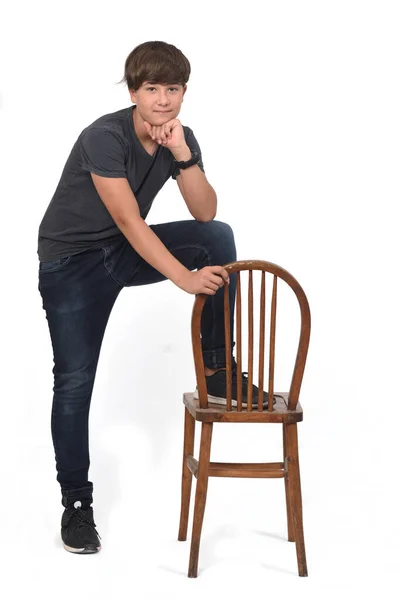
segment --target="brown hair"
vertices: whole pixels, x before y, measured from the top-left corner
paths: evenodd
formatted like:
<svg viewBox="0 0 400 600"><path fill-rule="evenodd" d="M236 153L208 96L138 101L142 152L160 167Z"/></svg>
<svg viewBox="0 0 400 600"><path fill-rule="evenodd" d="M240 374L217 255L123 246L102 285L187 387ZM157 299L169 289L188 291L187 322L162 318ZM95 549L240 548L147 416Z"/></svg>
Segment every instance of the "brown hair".
<svg viewBox="0 0 400 600"><path fill-rule="evenodd" d="M175 83L184 86L189 79L191 69L189 61L180 50L173 45L160 41L149 41L141 44L134 48L128 56L125 62L125 69L124 76L118 83L126 82L127 86L129 90L138 90L145 81L167 85Z"/></svg>

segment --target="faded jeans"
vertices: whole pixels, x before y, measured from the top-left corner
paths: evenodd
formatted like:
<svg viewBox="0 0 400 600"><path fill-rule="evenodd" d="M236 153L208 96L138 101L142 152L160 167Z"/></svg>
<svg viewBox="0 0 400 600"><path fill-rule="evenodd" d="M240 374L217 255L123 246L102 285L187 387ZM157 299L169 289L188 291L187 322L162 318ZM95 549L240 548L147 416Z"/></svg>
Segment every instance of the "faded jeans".
<svg viewBox="0 0 400 600"><path fill-rule="evenodd" d="M89 460L88 427L90 403L103 336L113 306L121 290L125 287L144 285L165 281L166 277L145 261L122 235L99 249L89 250L53 261L39 262L39 288L49 328L54 358L54 379L51 429L56 461L57 477L61 490L63 507L84 499L93 501L93 483L88 480ZM200 222L193 219L149 226L169 251L190 271L212 265L222 265L236 260L236 250L233 231L229 225L220 221ZM201 323L202 348L205 366L213 369L225 366L224 301L224 287L214 295L209 295L204 306ZM231 313L231 342L233 350L233 324L236 287L236 274L230 274L229 294Z"/></svg>

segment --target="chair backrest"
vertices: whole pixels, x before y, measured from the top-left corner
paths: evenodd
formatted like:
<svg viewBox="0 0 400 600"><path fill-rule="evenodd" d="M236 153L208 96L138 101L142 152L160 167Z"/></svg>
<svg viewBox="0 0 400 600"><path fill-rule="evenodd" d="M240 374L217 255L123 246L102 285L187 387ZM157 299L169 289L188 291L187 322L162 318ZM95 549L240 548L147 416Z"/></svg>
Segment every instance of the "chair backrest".
<svg viewBox="0 0 400 600"><path fill-rule="evenodd" d="M265 272L269 273L273 276L270 315L268 394L268 412L273 410L274 379L275 367L275 341L278 279L283 280L295 293L300 309L300 333L297 353L288 398L287 410L296 410L308 351L311 323L309 304L302 288L295 278L286 270L275 264L260 260L240 260L223 265L229 274L236 273L236 357L238 378L237 399L237 411L242 410L242 305L241 272L248 270L248 397L252 397L253 367L254 326L253 304L254 300L253 279L253 271L261 271L259 350L259 375L258 382L259 394L257 411L263 410L264 371L265 351L265 314L266 310L265 293ZM204 305L209 295L199 293L194 302L191 324L192 341L200 408L209 408L201 341L201 317ZM227 394L226 410L232 411L232 376L229 289L227 281L224 285L224 315L226 362ZM247 411L255 410L251 402L247 402Z"/></svg>

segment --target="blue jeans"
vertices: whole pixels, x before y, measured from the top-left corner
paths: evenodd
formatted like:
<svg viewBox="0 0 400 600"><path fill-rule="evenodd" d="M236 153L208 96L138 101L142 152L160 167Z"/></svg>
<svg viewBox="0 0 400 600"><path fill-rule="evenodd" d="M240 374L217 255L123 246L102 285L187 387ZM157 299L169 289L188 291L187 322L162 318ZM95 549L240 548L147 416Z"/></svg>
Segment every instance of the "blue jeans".
<svg viewBox="0 0 400 600"><path fill-rule="evenodd" d="M89 465L88 428L90 403L103 336L113 306L122 288L149 284L167 280L164 276L144 260L122 235L99 249L89 250L53 261L39 262L39 288L49 328L54 358L54 379L51 427L58 481L61 487L63 506L85 498L93 501L93 483L88 480ZM149 226L169 250L188 270L200 269L206 266L225 264L236 260L236 250L233 231L229 225L220 221L200 222L193 219ZM223 304L224 288L220 288L215 295L209 295L204 306L201 324L202 347L205 366L213 369L225 366L224 308ZM231 315L231 342L233 350L233 325L236 288L236 274L231 274L229 288Z"/></svg>

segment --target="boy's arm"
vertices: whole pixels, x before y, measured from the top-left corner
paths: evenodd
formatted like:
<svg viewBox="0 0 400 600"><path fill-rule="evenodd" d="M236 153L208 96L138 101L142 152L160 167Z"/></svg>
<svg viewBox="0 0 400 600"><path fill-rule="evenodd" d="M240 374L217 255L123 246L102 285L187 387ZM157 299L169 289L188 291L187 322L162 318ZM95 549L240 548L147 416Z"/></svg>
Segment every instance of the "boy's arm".
<svg viewBox="0 0 400 600"><path fill-rule="evenodd" d="M209 183L202 169L203 167L202 162L185 169L174 169L172 176L177 182L181 193L192 216L199 221L212 221L216 215L217 207L217 199L215 191ZM172 119L161 126L155 126L145 121L144 122L147 132L151 138L170 150L177 162L188 161L191 157L191 149L196 150L200 155L201 162L201 152L200 147L191 129L186 127L186 134L181 123L178 119Z"/></svg>
<svg viewBox="0 0 400 600"><path fill-rule="evenodd" d="M180 288L191 294L203 294L214 295L223 285L223 280L229 282L229 275L223 266L217 265L206 266L196 272L192 272L179 262L167 249L161 241L141 217L137 202L127 179L123 177L108 177L100 176L91 172L91 176L97 191L118 227L132 246L145 261Z"/></svg>
<svg viewBox="0 0 400 600"><path fill-rule="evenodd" d="M186 278L191 272L174 257L143 219L141 218L138 205L127 178L109 178L90 173L97 191L116 224L132 246L144 260L182 289Z"/></svg>

